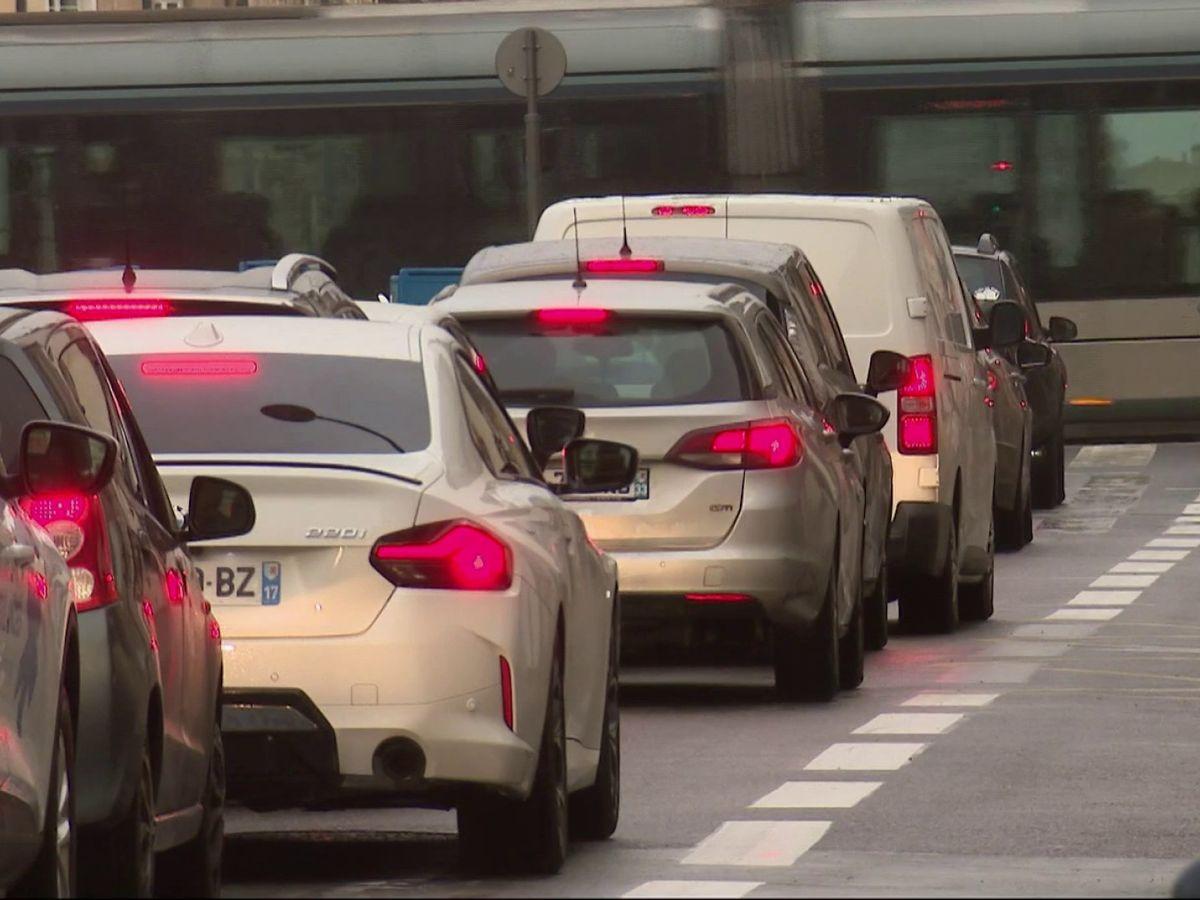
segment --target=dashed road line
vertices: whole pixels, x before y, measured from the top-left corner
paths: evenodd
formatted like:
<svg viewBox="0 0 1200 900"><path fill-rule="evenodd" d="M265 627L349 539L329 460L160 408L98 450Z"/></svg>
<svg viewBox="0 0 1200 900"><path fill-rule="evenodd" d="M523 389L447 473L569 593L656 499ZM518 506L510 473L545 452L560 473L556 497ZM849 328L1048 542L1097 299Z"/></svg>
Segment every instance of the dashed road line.
<svg viewBox="0 0 1200 900"><path fill-rule="evenodd" d="M816 808L820 809L837 808L852 808L882 786L883 782L875 781L844 781L832 782L824 781L798 782L792 781L784 784L752 804L750 808L787 809Z"/></svg>
<svg viewBox="0 0 1200 900"><path fill-rule="evenodd" d="M1142 575L1103 575L1094 580L1089 586L1093 588L1141 588L1148 587L1155 582L1159 576L1144 574Z"/></svg>
<svg viewBox="0 0 1200 900"><path fill-rule="evenodd" d="M1139 590L1085 590L1080 592L1068 602L1067 606L1124 606L1134 602L1143 592Z"/></svg>
<svg viewBox="0 0 1200 900"><path fill-rule="evenodd" d="M989 704L1001 695L997 693L936 692L922 692L903 702L900 706L909 707L981 707Z"/></svg>
<svg viewBox="0 0 1200 900"><path fill-rule="evenodd" d="M1055 657L1063 654L1072 646L1068 643L1047 641L1026 641L1011 639L995 641L980 651L979 656L1005 658L1044 658Z"/></svg>
<svg viewBox="0 0 1200 900"><path fill-rule="evenodd" d="M1188 551L1184 550L1140 550L1130 555L1129 559L1135 561L1183 561L1188 555Z"/></svg>
<svg viewBox="0 0 1200 900"><path fill-rule="evenodd" d="M1162 561L1126 561L1113 566L1108 571L1114 574L1161 574L1170 570L1175 564L1174 562Z"/></svg>
<svg viewBox="0 0 1200 900"><path fill-rule="evenodd" d="M757 888L763 886L764 882L750 881L682 881L660 880L645 883L623 894L623 898L719 898L719 900L734 900L745 897Z"/></svg>
<svg viewBox="0 0 1200 900"><path fill-rule="evenodd" d="M1200 538L1170 537L1159 537L1151 540L1145 545L1150 548L1184 548L1193 549L1200 548Z"/></svg>
<svg viewBox="0 0 1200 900"><path fill-rule="evenodd" d="M702 841L682 859L682 863L688 865L767 867L779 867L790 866L821 839L832 825L830 821L727 821Z"/></svg>
<svg viewBox="0 0 1200 900"><path fill-rule="evenodd" d="M964 713L884 713L878 715L851 733L855 735L935 735L944 733L964 718Z"/></svg>
<svg viewBox="0 0 1200 900"><path fill-rule="evenodd" d="M1115 618L1122 610L1118 608L1079 608L1073 609L1066 608L1057 610L1046 616L1046 620L1059 621L1067 620L1084 621L1106 621Z"/></svg>
<svg viewBox="0 0 1200 900"><path fill-rule="evenodd" d="M1058 623L1050 624L1035 623L1023 625L1015 629L1013 633L1014 637L1068 640L1076 640L1085 638L1090 636L1100 629L1100 624L1062 624Z"/></svg>
<svg viewBox="0 0 1200 900"><path fill-rule="evenodd" d="M848 742L833 744L804 767L809 771L895 771L906 765L927 747L927 743L861 743Z"/></svg>
<svg viewBox="0 0 1200 900"><path fill-rule="evenodd" d="M1037 670L1039 664L1026 662L988 661L956 663L949 666L934 679L938 684L1014 684L1027 682Z"/></svg>

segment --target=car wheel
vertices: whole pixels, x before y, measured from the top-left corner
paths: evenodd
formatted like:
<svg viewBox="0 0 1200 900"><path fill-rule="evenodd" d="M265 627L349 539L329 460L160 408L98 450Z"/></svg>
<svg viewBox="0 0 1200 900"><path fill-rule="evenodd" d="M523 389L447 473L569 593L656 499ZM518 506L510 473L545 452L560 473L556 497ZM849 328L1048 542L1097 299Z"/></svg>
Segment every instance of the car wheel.
<svg viewBox="0 0 1200 900"><path fill-rule="evenodd" d="M1034 538L1032 492L1031 488L1026 488L1023 506L1023 511L1021 523L1023 540L1026 545L1032 543Z"/></svg>
<svg viewBox="0 0 1200 900"><path fill-rule="evenodd" d="M47 793L42 845L37 857L28 871L11 889L8 896L64 898L76 896L76 871L77 836L75 826L74 779L74 740L70 705L65 689L60 694L50 780Z"/></svg>
<svg viewBox="0 0 1200 900"><path fill-rule="evenodd" d="M619 820L620 800L620 752L619 659L618 640L620 620L614 604L614 623L610 643L601 749L596 778L593 785L578 792L570 798L570 836L588 840L605 840L615 832Z"/></svg>
<svg viewBox="0 0 1200 900"><path fill-rule="evenodd" d="M930 631L936 633L949 633L954 631L959 622L958 550L957 521L949 529L945 560L942 572L935 576L912 576L907 580L904 590L899 599L901 621L914 631Z"/></svg>
<svg viewBox="0 0 1200 900"><path fill-rule="evenodd" d="M1060 504L1065 497L1065 452L1063 435L1061 429L1055 435L1047 440L1043 446L1041 455L1034 459L1031 466L1031 489L1033 506L1040 509L1050 509Z"/></svg>
<svg viewBox="0 0 1200 900"><path fill-rule="evenodd" d="M994 612L994 554L989 546L989 567L987 573L981 581L973 584L964 584L959 587L959 604L961 616L964 620L977 621L983 621L991 618Z"/></svg>
<svg viewBox="0 0 1200 900"><path fill-rule="evenodd" d="M155 807L155 787L149 746L144 744L139 764L137 784L131 806L117 824L107 831L91 835L85 834L80 846L83 863L80 868L83 891L88 895L147 898L153 896L154 883Z"/></svg>
<svg viewBox="0 0 1200 900"><path fill-rule="evenodd" d="M1013 508L1009 510L995 509L994 516L995 548L1004 551L1018 551L1032 540L1032 514L1031 485L1022 478L1019 484Z"/></svg>
<svg viewBox="0 0 1200 900"><path fill-rule="evenodd" d="M864 626L864 638L866 650L877 651L883 649L888 642L889 632L888 614L889 590L886 561L881 567L873 591L863 600Z"/></svg>
<svg viewBox="0 0 1200 900"><path fill-rule="evenodd" d="M522 801L493 797L479 798L461 803L457 812L461 856L470 867L488 872L516 872L532 874L556 874L565 860L568 843L568 810L562 637L560 633L551 667L549 694L534 783L529 797Z"/></svg>
<svg viewBox="0 0 1200 900"><path fill-rule="evenodd" d="M839 685L842 690L856 689L862 683L864 676L865 638L864 611L861 599L857 599L846 634L840 638L838 655L839 659Z"/></svg>
<svg viewBox="0 0 1200 900"><path fill-rule="evenodd" d="M175 897L216 897L220 895L226 789L225 760L222 737L218 726L214 732L208 772L202 799L203 816L200 831L191 841L159 855L157 889L160 896Z"/></svg>
<svg viewBox="0 0 1200 900"><path fill-rule="evenodd" d="M837 695L840 679L839 646L836 617L836 579L831 575L829 588L821 611L810 634L800 634L785 626L776 624L772 626L775 682L777 692L787 700L830 701Z"/></svg>

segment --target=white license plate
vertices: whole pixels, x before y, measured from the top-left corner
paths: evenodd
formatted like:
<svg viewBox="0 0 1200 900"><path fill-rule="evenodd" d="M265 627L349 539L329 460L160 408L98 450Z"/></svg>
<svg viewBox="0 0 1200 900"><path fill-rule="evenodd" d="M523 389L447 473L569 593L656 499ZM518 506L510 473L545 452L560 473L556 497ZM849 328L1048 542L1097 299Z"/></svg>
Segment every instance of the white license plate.
<svg viewBox="0 0 1200 900"><path fill-rule="evenodd" d="M577 501L632 501L648 499L650 490L649 485L650 469L646 468L640 468L633 484L613 491L590 493L569 494L564 496ZM553 484L562 484L564 476L562 469L552 469L547 472L547 480Z"/></svg>
<svg viewBox="0 0 1200 900"><path fill-rule="evenodd" d="M196 573L206 599L216 605L277 605L281 603L282 565L275 561L264 561L260 563L235 563L221 564L206 561L201 565L196 565Z"/></svg>

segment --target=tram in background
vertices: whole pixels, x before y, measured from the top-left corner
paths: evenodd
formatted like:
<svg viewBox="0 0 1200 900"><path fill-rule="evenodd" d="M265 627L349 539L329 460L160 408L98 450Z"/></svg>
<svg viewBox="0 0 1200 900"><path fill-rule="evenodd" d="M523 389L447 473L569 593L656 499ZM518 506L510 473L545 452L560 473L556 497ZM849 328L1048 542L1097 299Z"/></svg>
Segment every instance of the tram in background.
<svg viewBox="0 0 1200 900"><path fill-rule="evenodd" d="M1192 41L1200 0L922 0L730 4L700 0L469 0L441 4L166 10L135 14L0 15L0 264L46 271L123 262L126 246L142 266L234 267L238 261L301 248L333 259L356 296L375 297L402 266L460 266L480 245L524 239L521 102L502 91L492 69L496 45L513 28L536 23L561 37L570 60L564 85L544 101L543 193L547 202L567 196L624 192L792 190L920 195L934 202L956 242L971 243L986 230L1016 255L1044 314L1066 315L1079 324L1079 340L1061 347L1071 374L1069 421L1076 436L1200 434L1200 380L1190 376L1200 341L1200 60Z"/></svg>

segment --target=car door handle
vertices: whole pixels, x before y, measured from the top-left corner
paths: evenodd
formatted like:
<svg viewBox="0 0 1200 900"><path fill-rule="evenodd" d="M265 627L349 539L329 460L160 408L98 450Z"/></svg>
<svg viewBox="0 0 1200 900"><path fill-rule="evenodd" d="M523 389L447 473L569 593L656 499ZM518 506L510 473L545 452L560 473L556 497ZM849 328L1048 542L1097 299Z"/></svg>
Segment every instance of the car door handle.
<svg viewBox="0 0 1200 900"><path fill-rule="evenodd" d="M982 377L973 377L973 383L977 386L986 388L988 384L987 379Z"/></svg>
<svg viewBox="0 0 1200 900"><path fill-rule="evenodd" d="M35 550L31 545L19 544L13 544L0 551L0 563L19 566L29 565L35 559Z"/></svg>

